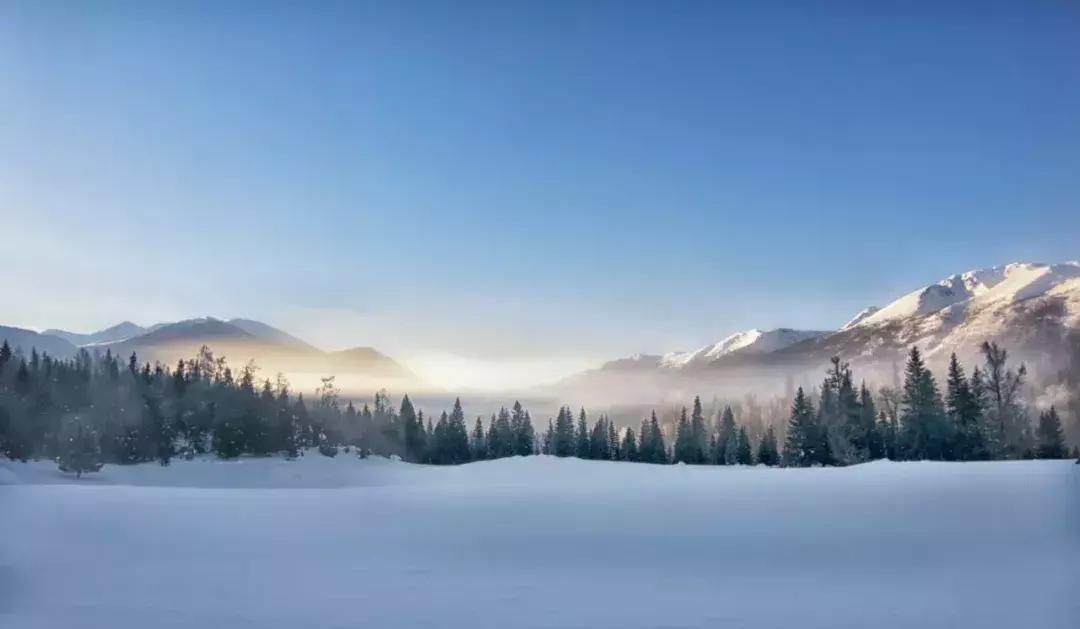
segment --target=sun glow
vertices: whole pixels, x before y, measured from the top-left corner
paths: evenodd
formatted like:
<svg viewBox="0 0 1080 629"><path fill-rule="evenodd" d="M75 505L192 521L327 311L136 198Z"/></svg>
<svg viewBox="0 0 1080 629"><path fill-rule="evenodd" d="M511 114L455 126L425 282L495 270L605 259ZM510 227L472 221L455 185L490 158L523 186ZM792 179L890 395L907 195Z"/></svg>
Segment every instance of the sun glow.
<svg viewBox="0 0 1080 629"><path fill-rule="evenodd" d="M433 387L449 390L469 389L490 391L501 390L519 390L535 386L539 383L550 383L586 368L591 364L588 360L573 358L495 359L480 359L445 353L419 355L402 361L426 383Z"/></svg>

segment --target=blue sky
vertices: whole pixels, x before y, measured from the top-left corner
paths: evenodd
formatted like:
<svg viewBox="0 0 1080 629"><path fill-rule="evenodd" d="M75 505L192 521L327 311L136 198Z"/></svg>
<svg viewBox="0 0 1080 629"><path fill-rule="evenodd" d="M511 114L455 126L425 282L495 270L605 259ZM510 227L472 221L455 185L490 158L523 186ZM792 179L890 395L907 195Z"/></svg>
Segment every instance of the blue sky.
<svg viewBox="0 0 1080 629"><path fill-rule="evenodd" d="M257 317L329 347L370 344L400 356L534 366L546 374L633 352L691 348L747 327L835 328L859 310L955 272L1017 260L1056 261L1080 257L1080 10L1076 3L557 3L6 2L0 8L0 212L5 232L0 277L8 297L0 310L4 324L88 330L128 318L141 323L201 315Z"/></svg>

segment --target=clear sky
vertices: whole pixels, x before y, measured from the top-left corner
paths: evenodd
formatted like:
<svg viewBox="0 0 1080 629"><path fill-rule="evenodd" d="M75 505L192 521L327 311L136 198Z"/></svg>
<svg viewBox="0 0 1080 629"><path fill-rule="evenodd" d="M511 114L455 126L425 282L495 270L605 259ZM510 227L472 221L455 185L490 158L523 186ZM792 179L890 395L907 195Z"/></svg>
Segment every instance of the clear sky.
<svg viewBox="0 0 1080 629"><path fill-rule="evenodd" d="M262 319L328 348L369 344L424 368L541 378L628 353L687 349L749 327L834 328L864 308L955 272L1017 260L1058 261L1080 257L1080 4L1073 2L874 3L362 2L0 2L0 324L87 331L127 319L143 324L203 315Z"/></svg>

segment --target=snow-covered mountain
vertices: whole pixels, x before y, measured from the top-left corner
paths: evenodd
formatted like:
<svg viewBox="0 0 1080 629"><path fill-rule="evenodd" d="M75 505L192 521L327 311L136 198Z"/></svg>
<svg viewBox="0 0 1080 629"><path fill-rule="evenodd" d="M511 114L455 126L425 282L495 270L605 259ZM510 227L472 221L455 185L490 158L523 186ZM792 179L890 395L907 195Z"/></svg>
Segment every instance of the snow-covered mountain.
<svg viewBox="0 0 1080 629"><path fill-rule="evenodd" d="M873 325L906 318L936 314L948 308L962 306L966 309L970 306L978 307L992 304L1013 303L1041 296L1065 283L1080 277L1080 262L1069 262L1061 264L1015 263L1000 267L971 271L952 275L935 284L923 287L875 311L854 323L861 325Z"/></svg>
<svg viewBox="0 0 1080 629"><path fill-rule="evenodd" d="M858 313L839 329L845 330L855 326L861 323L881 310L878 306L871 306L864 309Z"/></svg>
<svg viewBox="0 0 1080 629"><path fill-rule="evenodd" d="M660 366L677 369L705 366L722 357L734 354L761 354L776 351L796 343L828 333L824 331L798 330L786 328L765 331L754 329L735 333L715 343L707 345L691 352L674 352L663 355L659 361Z"/></svg>
<svg viewBox="0 0 1080 629"><path fill-rule="evenodd" d="M855 360L872 358L917 344L931 359L954 352L968 355L985 340L998 340L1013 348L1017 355L1052 352L1065 333L1080 328L1080 261L1056 264L1022 262L951 275L938 282L918 289L879 309L869 309L834 334L820 339L816 346ZM814 342L789 348L804 354L816 348Z"/></svg>
<svg viewBox="0 0 1080 629"><path fill-rule="evenodd" d="M147 329L128 321L118 324L97 332L86 334L70 332L58 329L47 329L42 333L59 337L64 339L76 346L85 346L122 341L146 333Z"/></svg>
<svg viewBox="0 0 1080 629"><path fill-rule="evenodd" d="M1080 331L1080 261L1055 264L1021 262L955 274L913 291L884 306L865 308L836 331L826 332L785 329L740 332L694 351L663 354L642 354L605 363L602 367L570 377L559 384L573 392L585 394L590 391L651 391L654 395L665 391L704 392L717 382L747 387L747 380L784 383L785 378L810 373L815 379L831 356L839 355L869 377L886 377L914 344L920 348L933 366L940 368L953 351L966 360L975 360L981 344L990 339L1002 344L1016 360L1025 360L1032 369L1055 370L1067 339L1079 338L1069 334Z"/></svg>

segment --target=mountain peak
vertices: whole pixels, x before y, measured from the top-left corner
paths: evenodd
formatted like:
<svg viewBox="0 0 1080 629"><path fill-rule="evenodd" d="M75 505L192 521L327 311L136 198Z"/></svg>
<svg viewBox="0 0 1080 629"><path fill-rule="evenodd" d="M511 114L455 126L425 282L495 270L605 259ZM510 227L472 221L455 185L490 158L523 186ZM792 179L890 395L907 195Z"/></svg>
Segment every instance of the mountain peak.
<svg viewBox="0 0 1080 629"><path fill-rule="evenodd" d="M881 308L877 306L869 306L858 313L839 329L844 330L857 326L866 319L878 312Z"/></svg>
<svg viewBox="0 0 1080 629"><path fill-rule="evenodd" d="M46 329L43 334L53 335L63 339L77 346L91 346L117 342L143 334L146 330L142 327L126 320L120 323L96 332L88 333L76 333L58 329Z"/></svg>
<svg viewBox="0 0 1080 629"><path fill-rule="evenodd" d="M1014 262L1006 265L973 270L948 276L938 282L918 289L873 312L863 311L841 329L848 329L856 326L877 325L896 320L935 314L953 306L1023 301L1043 294L1066 280L1080 277L1080 263L1072 261L1059 264L1051 264L1027 262Z"/></svg>
<svg viewBox="0 0 1080 629"><path fill-rule="evenodd" d="M671 352L661 357L660 364L665 367L678 369L694 366L706 365L724 356L737 353L743 354L764 353L775 351L801 341L819 336L826 333L822 331L798 330L787 328L779 328L765 331L754 328L732 334L717 342L690 352Z"/></svg>

